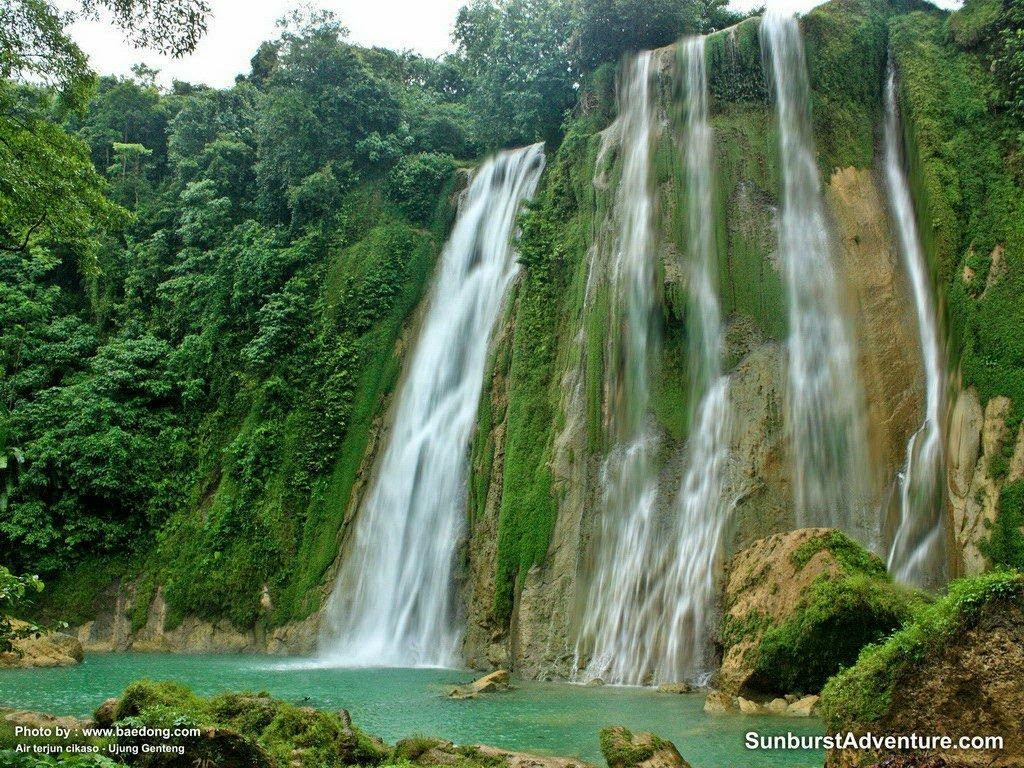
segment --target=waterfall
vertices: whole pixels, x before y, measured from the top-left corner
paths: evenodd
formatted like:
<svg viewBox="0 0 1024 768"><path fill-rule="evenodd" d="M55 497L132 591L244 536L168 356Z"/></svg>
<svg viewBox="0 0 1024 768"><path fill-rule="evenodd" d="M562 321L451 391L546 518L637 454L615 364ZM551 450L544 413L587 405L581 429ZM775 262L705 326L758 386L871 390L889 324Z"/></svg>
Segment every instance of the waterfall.
<svg viewBox="0 0 1024 768"><path fill-rule="evenodd" d="M692 345L691 358L698 368L694 381L687 469L677 499L675 542L666 552L665 614L663 621L667 634L658 673L659 680L699 679L706 674L711 660L707 644L709 620L714 616L716 567L724 528L735 501L726 497L726 483L732 422L728 399L729 377L723 374L724 330L718 297L713 196L713 132L708 119L708 97L704 37L688 38L683 45L686 103L686 146L685 157L688 209Z"/></svg>
<svg viewBox="0 0 1024 768"><path fill-rule="evenodd" d="M614 443L601 471L601 508L596 555L596 572L590 583L577 653L577 664L589 660L581 676L587 679L601 678L613 683L640 684L648 673L654 652L648 637L651 557L654 535L657 484L652 464L658 441L646 421L649 396L648 364L660 340L655 320L653 210L653 197L650 185L650 160L655 122L651 101L652 53L643 52L630 62L619 83L617 120L609 130L618 138L621 173L612 212L616 234L606 271L611 293L610 330L607 350L605 391L609 401L609 431Z"/></svg>
<svg viewBox="0 0 1024 768"><path fill-rule="evenodd" d="M867 512L867 447L861 415L861 396L854 344L840 306L841 293L824 211L820 176L815 157L810 117L810 90L801 34L795 17L770 12L763 17L760 28L762 44L773 85L778 116L780 160L783 196L779 240L789 302L788 377L788 426L793 454L796 514L798 526L822 525L854 532L860 530L858 515Z"/></svg>
<svg viewBox="0 0 1024 768"><path fill-rule="evenodd" d="M542 144L499 154L476 172L461 204L459 216L442 256L430 304L405 377L398 391L393 426L358 517L328 607L320 652L327 662L348 665L417 666L450 666L456 663L460 638L453 582L457 547L464 536L468 451L484 379L488 346L518 267L512 243L517 214L523 201L533 194L545 163Z"/></svg>
<svg viewBox="0 0 1024 768"><path fill-rule="evenodd" d="M890 59L885 90L884 158L887 189L901 254L911 283L925 373L925 410L923 422L908 442L904 467L899 480L899 523L888 555L888 569L898 581L924 587L942 574L945 559L942 513L941 479L943 474L943 439L941 427L941 413L943 397L943 363L935 310L930 289L928 268L918 232L914 209L902 158L900 121L897 103L895 67Z"/></svg>
<svg viewBox="0 0 1024 768"><path fill-rule="evenodd" d="M657 481L651 462L658 442L646 423L648 353L652 348L652 244L649 183L652 112L650 102L650 53L640 54L620 89L619 137L622 153L622 172L615 212L619 232L611 279L622 304L612 310L632 320L621 325L632 344L620 368L629 376L619 384L634 387L612 403L624 403L618 424L621 441L614 446L604 465L602 523L597 576L590 590L577 659L589 659L581 677L631 685L703 678L709 665L708 625L714 611L715 572L724 527L733 503L724 496L731 424L728 403L728 377L723 374L724 336L717 286L713 193L713 134L709 123L704 38L689 38L682 44L683 76L686 94L685 176L688 194L691 353L693 380L691 431L687 467L667 524L656 515Z"/></svg>

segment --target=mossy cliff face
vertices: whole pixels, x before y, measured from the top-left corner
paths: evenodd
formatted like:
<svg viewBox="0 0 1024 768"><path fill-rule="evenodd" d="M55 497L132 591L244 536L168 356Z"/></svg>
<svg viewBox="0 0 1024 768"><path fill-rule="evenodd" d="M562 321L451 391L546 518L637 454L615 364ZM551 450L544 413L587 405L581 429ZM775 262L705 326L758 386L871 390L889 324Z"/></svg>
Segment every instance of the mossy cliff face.
<svg viewBox="0 0 1024 768"><path fill-rule="evenodd" d="M1024 566L1024 497L1021 419L1024 414L1024 345L1019 329L1024 321L1024 305L1020 300L1024 279L1024 189L1019 171L1016 134L1003 110L993 108L995 84L983 50L976 48L975 30L991 7L974 1L954 15L921 11L893 17L890 23L891 46L900 77L900 91L911 174L922 238L932 259L944 305L956 375L947 440L949 506L955 569L971 575L994 565Z"/></svg>
<svg viewBox="0 0 1024 768"><path fill-rule="evenodd" d="M471 588L466 659L482 667L511 663L523 674L544 677L571 676L577 632L593 562L591 548L600 501L600 468L611 439L603 432L611 402L603 385L608 298L594 274L594 248L607 236L619 169L606 107L573 117L565 142L553 153L538 199L524 221L521 246L525 268L508 323L509 348L496 353L490 401L485 402L474 452L473 529L468 548ZM727 369L735 424L727 492L737 500L725 547L732 553L767 535L794 528L791 470L785 431L787 308L776 242L780 184L776 121L762 65L756 18L710 37L707 49L715 145L715 213L720 295L727 328ZM923 378L910 296L888 217L875 150L890 8L883 3L847 2L824 5L803 20L814 101L816 141L849 317L859 340L859 368L871 441L876 509L891 493L907 441L920 422ZM655 52L654 93L659 124L652 152L657 249L656 268L662 344L659 359L652 361L650 419L659 436L659 514L668 515L685 464L691 375L688 356L686 261L688 252L681 107L676 99L678 50L673 46ZM866 515L853 536L878 546L883 519ZM606 74L594 80L604 88L583 102L608 105L613 97ZM498 530L496 550L490 538Z"/></svg>

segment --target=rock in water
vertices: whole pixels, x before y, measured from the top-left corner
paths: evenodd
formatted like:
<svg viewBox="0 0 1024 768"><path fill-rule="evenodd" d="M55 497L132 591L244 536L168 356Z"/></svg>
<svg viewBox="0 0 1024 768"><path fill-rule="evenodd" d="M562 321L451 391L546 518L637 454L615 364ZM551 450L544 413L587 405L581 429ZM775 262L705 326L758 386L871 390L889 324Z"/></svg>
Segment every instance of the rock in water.
<svg viewBox="0 0 1024 768"><path fill-rule="evenodd" d="M662 693L685 694L693 692L693 686L685 682L678 682L676 683L664 683L658 686L657 690Z"/></svg>
<svg viewBox="0 0 1024 768"><path fill-rule="evenodd" d="M458 686L450 690L449 697L455 699L465 699L476 698L479 694L511 690L510 675L507 670L497 670L480 678L467 686Z"/></svg>
<svg viewBox="0 0 1024 768"><path fill-rule="evenodd" d="M960 736L1002 736L1002 749L911 750L896 756L920 761L893 761L896 766L932 765L923 759L941 758L949 768L1019 768L1024 765L1024 730L1021 726L1024 695L1024 575L1012 572L996 572L951 583L947 596L923 610L912 621L883 644L867 649L853 666L832 678L822 693L821 712L829 732L871 733L877 736L914 734ZM868 765L895 755L857 750L830 751L826 763L829 768Z"/></svg>
<svg viewBox="0 0 1024 768"><path fill-rule="evenodd" d="M646 732L635 734L620 725L603 729L600 734L600 743L602 752L610 768L693 768L680 754L673 743Z"/></svg>

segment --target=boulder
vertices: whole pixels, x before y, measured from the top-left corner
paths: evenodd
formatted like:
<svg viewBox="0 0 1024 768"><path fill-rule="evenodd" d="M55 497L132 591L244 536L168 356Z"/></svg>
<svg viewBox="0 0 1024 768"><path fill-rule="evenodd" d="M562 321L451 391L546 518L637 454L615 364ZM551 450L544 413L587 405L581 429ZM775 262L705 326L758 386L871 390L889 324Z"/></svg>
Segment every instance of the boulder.
<svg viewBox="0 0 1024 768"><path fill-rule="evenodd" d="M815 714L820 697L816 695L810 695L799 699L789 704L786 711L786 715L797 717L809 717Z"/></svg>
<svg viewBox="0 0 1024 768"><path fill-rule="evenodd" d="M922 597L891 582L881 561L841 532L821 527L768 536L735 555L728 569L723 600L721 638L724 650L722 663L715 679L716 687L730 695L742 695L748 699L818 692L828 677L855 660L862 647L885 636L902 624L922 601Z"/></svg>
<svg viewBox="0 0 1024 768"><path fill-rule="evenodd" d="M672 743L647 732L634 734L624 727L616 726L603 729L600 734L600 746L609 768L692 768L690 764L683 758Z"/></svg>
<svg viewBox="0 0 1024 768"><path fill-rule="evenodd" d="M14 652L0 653L0 667L31 668L74 666L83 660L83 647L77 638L66 634L50 631L45 631L40 634L14 640ZM21 630L29 626L27 622L11 619L11 625L16 630Z"/></svg>
<svg viewBox="0 0 1024 768"><path fill-rule="evenodd" d="M118 698L108 698L93 712L93 720L96 725L100 727L109 727L114 723L116 714L118 707Z"/></svg>
<svg viewBox="0 0 1024 768"><path fill-rule="evenodd" d="M736 706L734 697L721 691L711 689L708 693L705 700L703 711L709 714L722 714L735 712Z"/></svg>
<svg viewBox="0 0 1024 768"><path fill-rule="evenodd" d="M480 678L468 685L455 687L448 694L451 699L467 699L476 698L479 694L511 690L510 675L507 670L497 670Z"/></svg>
<svg viewBox="0 0 1024 768"><path fill-rule="evenodd" d="M657 689L659 692L675 694L687 694L693 692L693 686L685 682L679 682L675 683L664 683L659 685Z"/></svg>
<svg viewBox="0 0 1024 768"><path fill-rule="evenodd" d="M883 643L865 650L855 665L832 678L822 693L821 710L828 732L872 733L876 736L918 734L961 736L1002 736L1003 749L907 751L895 754L856 750L832 750L827 757L828 768L868 765L891 758L941 758L947 766L966 768L1018 768L1024 764L1024 730L1020 726L1024 700L1024 575L1011 572L997 572L953 582L944 598L920 612L916 619ZM894 765L918 765L898 761Z"/></svg>

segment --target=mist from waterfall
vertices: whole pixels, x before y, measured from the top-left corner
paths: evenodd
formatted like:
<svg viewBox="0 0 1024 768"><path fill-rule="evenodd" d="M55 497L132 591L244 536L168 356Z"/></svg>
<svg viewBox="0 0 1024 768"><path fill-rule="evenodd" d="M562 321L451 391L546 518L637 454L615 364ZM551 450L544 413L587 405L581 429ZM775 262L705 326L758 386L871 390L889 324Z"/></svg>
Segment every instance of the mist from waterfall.
<svg viewBox="0 0 1024 768"><path fill-rule="evenodd" d="M469 445L484 380L488 348L518 266L512 242L521 202L533 195L544 166L543 144L497 154L475 173L461 203L459 215L441 258L429 306L403 382L398 389L392 427L345 550L338 578L328 605L319 648L325 663L349 666L451 666L457 663L461 634L453 584L457 548L464 537Z"/></svg>
<svg viewBox="0 0 1024 768"><path fill-rule="evenodd" d="M918 231L914 208L901 151L902 137L897 99L896 69L890 59L885 88L884 160L887 190L901 254L912 289L925 374L925 410L923 422L908 442L904 466L899 479L899 521L888 555L888 569L897 581L922 587L932 586L942 578L945 560L945 533L943 523L942 479L944 474L943 438L941 422L944 388L944 369L936 311L931 291L928 267Z"/></svg>
<svg viewBox="0 0 1024 768"><path fill-rule="evenodd" d="M762 18L760 31L766 66L772 82L778 116L780 163L782 182L782 207L778 238L789 302L788 381L787 417L794 464L794 491L798 527L819 525L857 531L868 502L868 471L866 438L861 418L862 401L854 343L841 307L841 292L824 210L820 175L814 151L810 114L810 93L802 37L795 17L770 11Z"/></svg>
<svg viewBox="0 0 1024 768"><path fill-rule="evenodd" d="M656 122L651 103L652 53L643 51L625 67L618 86L618 118L608 130L617 143L621 171L612 212L616 232L606 265L600 253L596 257L610 288L609 338L606 346L605 391L609 401L609 433L613 445L601 471L600 526L596 548L596 571L590 583L577 652L577 663L587 665L577 677L624 684L641 684L648 673L655 651L648 631L651 617L650 606L651 553L655 540L657 482L652 464L658 441L647 421L650 387L648 368L660 341L655 315L653 209L654 205L650 179L650 162Z"/></svg>

